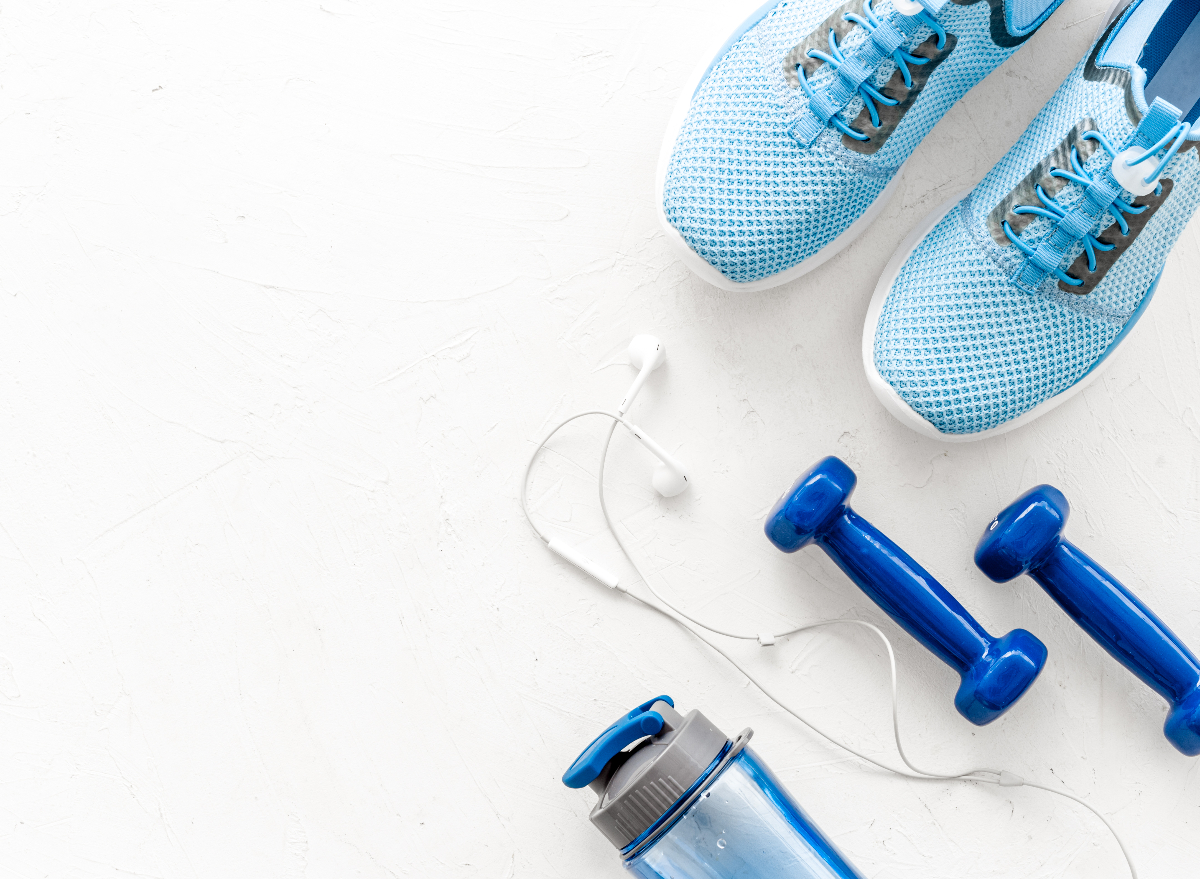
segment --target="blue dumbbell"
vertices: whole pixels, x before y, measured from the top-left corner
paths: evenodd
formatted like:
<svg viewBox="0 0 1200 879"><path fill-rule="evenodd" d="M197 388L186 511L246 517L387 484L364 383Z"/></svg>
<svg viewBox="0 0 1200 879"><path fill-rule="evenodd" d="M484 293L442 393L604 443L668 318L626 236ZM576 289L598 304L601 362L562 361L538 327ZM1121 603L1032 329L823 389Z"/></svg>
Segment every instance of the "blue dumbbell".
<svg viewBox="0 0 1200 879"><path fill-rule="evenodd" d="M781 550L792 553L814 542L895 622L961 675L962 681L954 700L957 710L972 723L982 725L992 722L1012 706L1035 680L1046 662L1047 648L1032 634L1019 628L998 639L987 633L949 592L907 554L846 504L857 482L854 472L841 460L830 455L801 476L769 513L765 527L768 538Z"/></svg>
<svg viewBox="0 0 1200 879"><path fill-rule="evenodd" d="M1178 750L1189 756L1200 755L1200 662L1150 609L1097 563L1061 536L1070 511L1066 497L1057 489L1043 484L1024 494L995 518L981 539L975 554L976 565L990 578L1001 583L1028 572L1068 614L1112 656L1171 704L1163 732Z"/></svg>

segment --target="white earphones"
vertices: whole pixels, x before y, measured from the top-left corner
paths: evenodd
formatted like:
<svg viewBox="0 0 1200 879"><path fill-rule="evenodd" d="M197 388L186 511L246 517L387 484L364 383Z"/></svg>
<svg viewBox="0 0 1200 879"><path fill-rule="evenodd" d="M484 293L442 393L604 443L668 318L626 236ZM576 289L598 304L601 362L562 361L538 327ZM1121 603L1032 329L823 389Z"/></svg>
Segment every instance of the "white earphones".
<svg viewBox="0 0 1200 879"><path fill-rule="evenodd" d="M684 465L668 453L638 427L620 419L637 440L659 460L652 473L652 485L659 494L665 497L673 497L688 489L688 479ZM666 356L662 342L653 335L641 334L633 338L628 349L631 364L639 371L617 410L617 414L623 416L632 404L650 374L661 366Z"/></svg>
<svg viewBox="0 0 1200 879"><path fill-rule="evenodd" d="M623 415L630 407L651 372L659 368L665 360L665 349L661 341L652 335L642 334L632 338L628 351L631 363L639 372L617 410L618 414Z"/></svg>
<svg viewBox="0 0 1200 879"><path fill-rule="evenodd" d="M602 410L591 410L574 415L557 425L535 449L526 469L522 494L522 505L530 521L526 490L533 464L539 452L560 429L573 420L589 415L604 415L627 428L636 440L659 460L652 473L651 485L663 497L673 497L680 494L689 487L688 475L684 464L667 452L643 430L623 417L650 374L665 362L665 349L660 340L651 335L642 334L635 337L629 347L630 362L639 372L615 413ZM545 535L534 525L535 530L550 550L610 588L619 588L617 576L563 540Z"/></svg>
<svg viewBox="0 0 1200 879"><path fill-rule="evenodd" d="M654 466L651 482L656 491L664 497L673 497L685 491L689 485L686 470L683 464L664 450L638 427L622 419L623 423L651 454L658 458L660 462Z"/></svg>

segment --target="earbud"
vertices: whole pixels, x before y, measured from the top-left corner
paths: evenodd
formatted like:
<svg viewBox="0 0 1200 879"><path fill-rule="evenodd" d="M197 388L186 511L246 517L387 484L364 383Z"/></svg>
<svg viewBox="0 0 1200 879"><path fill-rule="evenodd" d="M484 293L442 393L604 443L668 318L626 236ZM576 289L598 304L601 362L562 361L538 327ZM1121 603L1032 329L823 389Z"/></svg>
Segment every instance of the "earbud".
<svg viewBox="0 0 1200 879"><path fill-rule="evenodd" d="M665 497L673 497L682 493L688 488L688 481L687 476L681 465L668 465L663 462L655 466L652 475L652 485L659 494Z"/></svg>
<svg viewBox="0 0 1200 879"><path fill-rule="evenodd" d="M652 476L652 485L659 494L665 497L674 497L687 489L689 484L685 466L667 452L637 426L627 422L625 423L635 438L660 461L655 467Z"/></svg>
<svg viewBox="0 0 1200 879"><path fill-rule="evenodd" d="M629 408L651 372L657 369L665 361L665 350L661 341L652 335L643 334L632 338L628 351L632 365L640 371L617 409L618 414L623 415Z"/></svg>

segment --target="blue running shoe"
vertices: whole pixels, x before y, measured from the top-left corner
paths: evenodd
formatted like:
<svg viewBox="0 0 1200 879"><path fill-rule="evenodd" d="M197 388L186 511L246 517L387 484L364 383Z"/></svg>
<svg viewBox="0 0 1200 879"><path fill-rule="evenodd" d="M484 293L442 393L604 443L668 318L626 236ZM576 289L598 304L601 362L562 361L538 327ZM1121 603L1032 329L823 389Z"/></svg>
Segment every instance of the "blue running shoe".
<svg viewBox="0 0 1200 879"><path fill-rule="evenodd" d="M882 209L898 185L900 168L929 130L966 91L1007 58L1046 20L1062 0L778 0L759 9L734 32L685 90L665 138L656 181L660 218L669 238L680 245L686 264L706 281L728 290L759 290L785 283L811 270L851 242Z"/></svg>
<svg viewBox="0 0 1200 879"><path fill-rule="evenodd" d="M1014 146L969 194L957 197L933 212L892 258L876 289L864 326L863 357L870 384L887 409L916 431L941 440L972 440L1000 434L1033 420L1082 390L1131 331L1151 300L1170 250L1200 201L1200 125L1193 131L1200 109L1200 0L1135 0L1112 21Z"/></svg>

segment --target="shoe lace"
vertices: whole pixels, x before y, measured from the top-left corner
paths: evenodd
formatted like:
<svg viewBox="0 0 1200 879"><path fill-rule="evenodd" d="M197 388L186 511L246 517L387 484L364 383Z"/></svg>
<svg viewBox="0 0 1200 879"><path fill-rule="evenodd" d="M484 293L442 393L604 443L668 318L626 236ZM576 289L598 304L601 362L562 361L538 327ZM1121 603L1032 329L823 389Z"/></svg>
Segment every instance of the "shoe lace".
<svg viewBox="0 0 1200 879"><path fill-rule="evenodd" d="M836 32L831 27L828 38L829 52L809 48L807 56L830 66L838 77L829 88L841 93L832 95L815 90L809 82L801 65L797 64L796 71L800 86L809 100L810 110L824 123L831 124L844 134L856 140L865 141L870 138L849 125L837 115L855 93L861 96L870 116L872 126L879 127L881 121L876 104L895 106L900 100L887 97L869 81L884 60L891 58L902 75L906 88L911 88L913 82L910 67L928 63L931 59L913 55L901 47L922 24L928 26L937 37L937 49L941 50L946 42L946 29L927 11L923 10L915 16L897 16L910 21L908 27L898 27L880 18L872 8L870 0L865 0L862 15L854 12L843 13L843 19L866 29L869 37L858 50L848 55L839 47Z"/></svg>
<svg viewBox="0 0 1200 879"><path fill-rule="evenodd" d="M1096 251L1112 251L1116 245L1103 242L1093 232L1097 219L1108 213L1113 217L1122 236L1129 235L1129 226L1125 216L1142 213L1148 207L1134 205L1120 197L1123 189L1108 170L1108 180L1098 179L1084 169L1076 147L1072 147L1070 156L1071 170L1051 167L1050 176L1070 181L1083 188L1087 194L1098 192L1108 195L1098 206L1097 216L1082 212L1077 208L1065 208L1038 183L1036 193L1043 206L1019 205L1011 212L1018 215L1029 214L1044 217L1060 228L1065 226L1078 233L1063 247L1056 247L1050 238L1035 248L1022 241L1006 219L1003 223L1003 230L1008 239L1030 260L1068 286L1077 287L1085 283L1060 268L1067 251L1081 240L1087 256L1089 273L1097 269ZM1167 149L1151 173L1142 179L1142 183L1148 185L1158 180L1191 131L1191 124L1181 120L1140 156L1125 163L1131 167L1147 162L1163 149ZM1082 139L1096 141L1114 161L1121 154L1101 132L1092 129L1082 135ZM1156 184L1154 194L1161 195L1161 183Z"/></svg>

